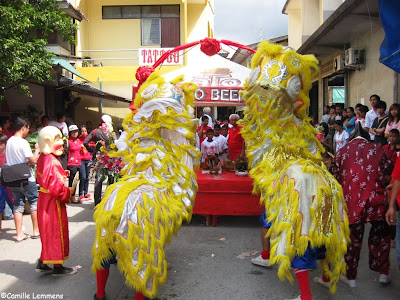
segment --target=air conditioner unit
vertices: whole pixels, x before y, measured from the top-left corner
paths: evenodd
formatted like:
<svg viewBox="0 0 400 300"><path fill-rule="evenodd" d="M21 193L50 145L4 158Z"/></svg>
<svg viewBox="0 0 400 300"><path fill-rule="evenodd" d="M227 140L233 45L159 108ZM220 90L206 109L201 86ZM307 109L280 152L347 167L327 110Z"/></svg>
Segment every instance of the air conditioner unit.
<svg viewBox="0 0 400 300"><path fill-rule="evenodd" d="M344 71L345 69L345 55L338 55L340 56L336 56L333 60L333 71L335 72Z"/></svg>
<svg viewBox="0 0 400 300"><path fill-rule="evenodd" d="M354 67L359 68L364 66L364 57L365 51L358 48L347 48L349 49L345 50L345 66L348 67Z"/></svg>

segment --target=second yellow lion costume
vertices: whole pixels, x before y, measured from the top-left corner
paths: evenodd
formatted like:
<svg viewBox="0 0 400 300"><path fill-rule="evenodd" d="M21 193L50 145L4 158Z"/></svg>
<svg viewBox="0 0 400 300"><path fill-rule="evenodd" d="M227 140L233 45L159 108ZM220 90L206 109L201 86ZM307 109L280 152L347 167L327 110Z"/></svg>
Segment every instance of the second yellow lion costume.
<svg viewBox="0 0 400 300"><path fill-rule="evenodd" d="M324 149L315 137L316 131L310 124L310 120L307 116L309 101L308 93L311 87L311 78L318 69L318 62L313 55L300 55L290 49L286 49L281 46L265 42L259 44L258 50L252 59L251 67L252 71L242 94L247 106L245 112L242 135L245 139L249 161L251 168L250 175L254 180L254 191L261 194L261 201L265 206L267 216L272 225L268 233L271 240L271 263L279 265L278 275L281 279L286 278L292 280L291 270L291 262L295 256L302 256L308 247L314 248L326 246L326 259L323 267L331 281L331 291L334 291L340 274L345 272L344 256L346 252L349 232L346 208L341 187L325 167L320 153ZM331 266L331 270L328 269L328 262Z"/></svg>

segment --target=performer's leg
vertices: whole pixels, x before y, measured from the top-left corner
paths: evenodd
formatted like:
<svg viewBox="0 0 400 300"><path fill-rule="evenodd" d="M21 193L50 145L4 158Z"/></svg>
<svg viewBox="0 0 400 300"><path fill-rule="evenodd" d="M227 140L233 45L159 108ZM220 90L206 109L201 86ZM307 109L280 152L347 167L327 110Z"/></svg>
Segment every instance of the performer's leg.
<svg viewBox="0 0 400 300"><path fill-rule="evenodd" d="M269 228L273 225L271 223L267 222L267 218L265 210L263 214L260 218L260 222L262 225L261 237L262 245L263 250L261 251L261 255L255 258L251 259L251 262L254 264L266 267L270 266L269 260L270 256L270 238L266 236L268 232Z"/></svg>
<svg viewBox="0 0 400 300"><path fill-rule="evenodd" d="M100 171L97 171L97 173L95 179L94 196L95 205L99 204L101 200L102 188L102 183Z"/></svg>
<svg viewBox="0 0 400 300"><path fill-rule="evenodd" d="M348 246L347 254L345 255L346 269L346 275L347 279L351 280L355 280L357 275L357 271L358 263L360 256L360 252L361 250L364 231L364 224L349 224L350 230L350 236L351 242Z"/></svg>
<svg viewBox="0 0 400 300"><path fill-rule="evenodd" d="M99 270L96 271L97 287L97 291L95 295L97 298L98 299L105 298L105 289L107 281L109 274L109 268L110 267Z"/></svg>
<svg viewBox="0 0 400 300"><path fill-rule="evenodd" d="M389 260L391 235L390 233L388 224L384 220L380 221L375 221L371 222L372 226L370 232L368 240L369 252L369 261L370 269L374 271L380 272L381 276L380 275L379 281L383 283L387 283L391 280L388 279L389 266L390 266Z"/></svg>
<svg viewBox="0 0 400 300"><path fill-rule="evenodd" d="M109 251L113 254L107 261L103 261L102 266L101 264L102 269L100 270L96 270L97 287L97 291L94 297L95 300L104 299L105 297L105 289L109 273L110 264L114 264L117 263L116 257L115 256L112 251Z"/></svg>
<svg viewBox="0 0 400 300"><path fill-rule="evenodd" d="M308 299L312 299L310 290L308 274L308 270L315 268L317 259L321 259L321 258L325 257L325 249L321 248L310 248L310 244L302 256L297 256L292 260L291 264L294 269L297 278L301 293L301 300Z"/></svg>
<svg viewBox="0 0 400 300"><path fill-rule="evenodd" d="M145 300L145 296L140 292L136 292L135 296L135 300Z"/></svg>
<svg viewBox="0 0 400 300"><path fill-rule="evenodd" d="M299 286L301 293L301 300L312 300L309 282L308 270L304 269L300 269L294 268L295 273Z"/></svg>

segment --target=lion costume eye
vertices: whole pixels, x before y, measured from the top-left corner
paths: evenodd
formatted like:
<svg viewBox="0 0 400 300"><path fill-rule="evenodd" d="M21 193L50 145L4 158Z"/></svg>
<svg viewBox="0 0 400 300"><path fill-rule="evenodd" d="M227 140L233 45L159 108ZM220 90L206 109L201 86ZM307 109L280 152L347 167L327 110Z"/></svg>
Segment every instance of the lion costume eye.
<svg viewBox="0 0 400 300"><path fill-rule="evenodd" d="M144 99L149 99L156 95L156 94L158 91L158 85L156 84L152 84L150 85L142 91L141 96Z"/></svg>
<svg viewBox="0 0 400 300"><path fill-rule="evenodd" d="M299 93L301 88L301 81L299 77L295 75L288 80L287 85L287 91L290 96L293 100L295 100Z"/></svg>

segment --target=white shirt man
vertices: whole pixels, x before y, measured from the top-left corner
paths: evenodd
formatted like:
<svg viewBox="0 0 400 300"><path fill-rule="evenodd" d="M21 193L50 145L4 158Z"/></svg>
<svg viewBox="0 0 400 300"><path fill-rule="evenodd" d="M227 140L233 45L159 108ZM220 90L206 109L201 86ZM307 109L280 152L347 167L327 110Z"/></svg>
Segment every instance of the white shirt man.
<svg viewBox="0 0 400 300"><path fill-rule="evenodd" d="M64 122L60 122L62 123L55 121L50 121L49 124L49 126L54 126L58 128L62 131L63 135L64 136L68 136L68 127L66 123Z"/></svg>
<svg viewBox="0 0 400 300"><path fill-rule="evenodd" d="M372 107L373 108L366 113L366 114L364 126L364 129L368 131L371 128L374 121L380 115L376 112L378 111L375 109L376 104L380 101L380 97L376 95L372 95L370 98L370 102ZM370 133L370 136L372 142L375 138L375 135L374 135Z"/></svg>

